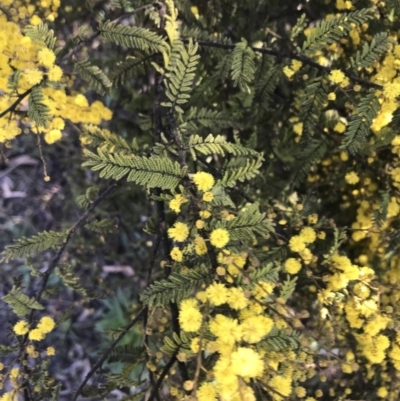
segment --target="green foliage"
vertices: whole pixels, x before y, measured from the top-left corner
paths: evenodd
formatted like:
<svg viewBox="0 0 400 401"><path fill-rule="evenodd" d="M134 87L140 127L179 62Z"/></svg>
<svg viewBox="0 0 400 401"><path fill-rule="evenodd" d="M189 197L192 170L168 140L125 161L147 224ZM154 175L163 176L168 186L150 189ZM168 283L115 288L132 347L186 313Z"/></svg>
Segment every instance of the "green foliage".
<svg viewBox="0 0 400 401"><path fill-rule="evenodd" d="M240 211L236 218L229 221L218 223L218 226L224 227L229 231L230 239L233 240L241 240L245 241L255 238L255 234L264 235L274 231L272 226L270 220L265 217L265 213L260 213L258 203L254 203L247 206Z"/></svg>
<svg viewBox="0 0 400 401"><path fill-rule="evenodd" d="M328 142L324 139L319 140L312 140L305 149L300 151L297 160L294 170L291 176L291 182L294 187L298 186L305 178L313 166L320 162L328 150Z"/></svg>
<svg viewBox="0 0 400 401"><path fill-rule="evenodd" d="M46 127L51 119L51 115L50 110L46 104L44 103L45 99L42 90L40 86L34 86L29 97L28 106L28 116L33 120L34 120L37 126L42 126Z"/></svg>
<svg viewBox="0 0 400 401"><path fill-rule="evenodd" d="M292 278L288 275L286 280L282 283L282 288L281 286L279 298L281 298L286 301L287 301L294 291L295 290L298 277L296 275Z"/></svg>
<svg viewBox="0 0 400 401"><path fill-rule="evenodd" d="M349 123L345 132L342 147L350 152L354 154L358 152L362 145L365 143L370 132L370 127L374 118L376 117L380 109L380 105L375 93L371 91L359 102L358 106Z"/></svg>
<svg viewBox="0 0 400 401"><path fill-rule="evenodd" d="M245 147L239 144L232 143L227 141L223 136L219 135L215 137L211 134L204 139L198 135L192 135L189 139L188 147L191 153L194 160L197 160L196 152L203 155L220 154L220 155L231 154L235 156L254 156L258 158L263 157L259 153L251 149Z"/></svg>
<svg viewBox="0 0 400 401"><path fill-rule="evenodd" d="M192 333L183 332L179 335L173 331L172 338L165 336L164 339L164 343L162 347L161 346L161 351L167 354L171 355L176 354L179 352L185 352L190 353L192 352L190 348L191 342L193 338L197 336L196 334Z"/></svg>
<svg viewBox="0 0 400 401"><path fill-rule="evenodd" d="M17 91L18 84L21 77L21 72L20 70L16 70L11 74L9 75L7 85L8 89L9 89L13 92Z"/></svg>
<svg viewBox="0 0 400 401"><path fill-rule="evenodd" d="M142 50L146 52L160 52L165 51L166 48L165 43L162 37L145 28L137 27L133 27L116 23L117 22L107 21L103 23L100 23L99 30L103 39L121 46L124 46L128 48L134 48Z"/></svg>
<svg viewBox="0 0 400 401"><path fill-rule="evenodd" d="M110 77L113 86L118 87L126 83L129 83L132 78L136 76L141 69L139 67L143 66L146 62L150 60L153 54L136 57L128 57L123 61L116 64L111 72Z"/></svg>
<svg viewBox="0 0 400 401"><path fill-rule="evenodd" d="M328 89L323 77L317 77L308 81L305 91L300 95L299 104L300 104L299 117L300 121L303 122L303 135L305 135L307 139L315 134L316 128L321 117L323 111L327 102L327 95Z"/></svg>
<svg viewBox="0 0 400 401"><path fill-rule="evenodd" d="M6 345L0 344L0 357L5 357L13 353L18 350L18 347L14 347Z"/></svg>
<svg viewBox="0 0 400 401"><path fill-rule="evenodd" d="M105 178L111 178L118 180L127 175L127 180L149 188L175 189L186 172L177 163L166 157L152 156L147 158L133 155L126 155L119 153L109 154L98 148L97 155L87 150L84 151L84 155L89 160L82 164L85 167L90 167L95 171L100 171L100 177Z"/></svg>
<svg viewBox="0 0 400 401"><path fill-rule="evenodd" d="M101 148L103 151L112 153L117 152L128 154L135 153L139 150L135 137L130 145L122 136L117 134L113 133L106 129L103 129L93 125L83 125L83 131L81 137L84 143L91 146Z"/></svg>
<svg viewBox="0 0 400 401"><path fill-rule="evenodd" d="M185 273L174 272L166 279L157 281L146 288L141 295L141 300L150 307L157 306L166 306L171 302L178 303L189 296L193 291L208 279L209 272L205 267L201 267L199 271L195 270L191 270Z"/></svg>
<svg viewBox="0 0 400 401"><path fill-rule="evenodd" d="M225 163L222 170L223 174L220 181L221 185L231 187L235 186L237 181L243 182L243 181L252 179L258 174L264 160L263 155L259 154L258 156L254 157L250 157L249 155L241 156L236 157L231 159Z"/></svg>
<svg viewBox="0 0 400 401"><path fill-rule="evenodd" d="M61 245L64 241L66 237L67 233L65 232L45 231L31 237L24 237L19 239L13 244L6 247L2 254L2 261L8 261L11 259L18 258L26 256L36 252L41 252L48 249L54 249Z"/></svg>
<svg viewBox="0 0 400 401"><path fill-rule="evenodd" d="M227 113L216 110L213 110L205 108L197 109L196 107L192 107L187 114L185 118L185 122L182 124L182 128L184 128L189 132L198 132L198 123L204 127L212 129L219 129L231 127L236 128L240 128L240 124L233 119L232 120L232 116Z"/></svg>
<svg viewBox="0 0 400 401"><path fill-rule="evenodd" d="M371 66L374 62L378 60L380 56L386 52L389 48L389 43L393 42L388 36L387 32L380 32L375 35L372 39L369 45L366 41L363 45L362 50L357 51L357 52L353 58L351 58L351 63L354 68L362 67L363 68L367 68Z"/></svg>
<svg viewBox="0 0 400 401"><path fill-rule="evenodd" d="M165 93L170 102L163 102L162 105L166 107L171 107L172 110L176 110L179 112L183 112L180 106L188 101L192 87L196 69L200 56L196 54L199 46L195 43L189 42L187 48L179 43L178 41L175 41L172 48L172 52L167 69L165 85Z"/></svg>
<svg viewBox="0 0 400 401"><path fill-rule="evenodd" d="M92 299L101 298L101 295L94 292L88 290L81 285L79 279L71 266L66 264L62 264L56 268L56 272L61 278L64 284L69 288L75 291L81 295L88 300Z"/></svg>
<svg viewBox="0 0 400 401"><path fill-rule="evenodd" d="M249 276L252 284L255 281L261 281L276 283L278 280L278 274L280 269L279 266L278 266L273 263L269 262L251 272L250 272Z"/></svg>
<svg viewBox="0 0 400 401"><path fill-rule="evenodd" d="M33 43L46 47L54 51L55 44L57 39L54 35L54 31L49 29L47 25L42 22L39 24L34 26L32 25L27 25L24 30L24 34L32 39ZM54 52L57 53L57 51Z"/></svg>
<svg viewBox="0 0 400 401"><path fill-rule="evenodd" d="M239 86L240 90L244 92L250 93L250 88L248 84L253 81L255 72L254 53L252 49L248 45L246 40L242 39L242 41L236 44L233 53L231 71L231 76L234 82L234 86Z"/></svg>
<svg viewBox="0 0 400 401"><path fill-rule="evenodd" d="M108 363L121 362L128 363L132 364L137 362L138 358L143 352L145 350L144 347L139 346L135 346L128 344L120 346L113 349L111 354L108 359Z"/></svg>
<svg viewBox="0 0 400 401"><path fill-rule="evenodd" d="M339 41L342 37L347 36L349 32L353 29L354 24L358 26L366 22L373 17L370 9L366 8L366 9L357 10L353 12L340 14L340 15L325 19L321 21L314 27L312 29L306 40L303 44L302 49L307 55L323 49L330 44Z"/></svg>
<svg viewBox="0 0 400 401"><path fill-rule="evenodd" d="M268 110L272 99L272 95L279 83L283 75L282 72L282 66L278 64L272 64L272 65L268 63L266 67L263 69L259 80L257 80L255 87L255 97L254 104L259 104L263 109Z"/></svg>
<svg viewBox="0 0 400 401"><path fill-rule="evenodd" d="M101 94L107 93L112 86L112 82L110 80L102 70L98 67L91 64L89 60L84 60L86 61L77 62L74 67L76 72L84 79L85 79L92 88Z"/></svg>
<svg viewBox="0 0 400 401"><path fill-rule="evenodd" d="M115 221L114 221L110 219L101 219L103 220L99 220L93 221L86 225L85 228L97 233L105 234L108 233L115 231L116 225Z"/></svg>
<svg viewBox="0 0 400 401"><path fill-rule="evenodd" d="M10 292L1 298L12 308L12 309L15 314L21 317L25 316L33 310L42 310L45 308L33 298L29 298L26 294L22 293L21 289L14 286L13 287Z"/></svg>
<svg viewBox="0 0 400 401"><path fill-rule="evenodd" d="M374 211L374 220L378 227L382 227L387 218L388 208L390 201L390 192L386 190L381 190L380 192L379 190L380 197L379 208Z"/></svg>
<svg viewBox="0 0 400 401"><path fill-rule="evenodd" d="M279 330L275 325L272 330L264 340L259 343L258 347L267 351L271 352L294 350L298 349L300 346L301 332L294 330L289 334L284 330Z"/></svg>

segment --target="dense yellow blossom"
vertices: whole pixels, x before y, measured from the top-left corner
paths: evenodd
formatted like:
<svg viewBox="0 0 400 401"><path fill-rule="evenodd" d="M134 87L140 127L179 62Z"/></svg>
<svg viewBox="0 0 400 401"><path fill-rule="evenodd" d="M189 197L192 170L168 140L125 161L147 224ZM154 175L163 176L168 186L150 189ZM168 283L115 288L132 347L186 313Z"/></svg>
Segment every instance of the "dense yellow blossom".
<svg viewBox="0 0 400 401"><path fill-rule="evenodd" d="M205 172L199 172L193 175L193 181L197 187L197 189L205 192L210 190L214 185L215 181L213 176L209 173Z"/></svg>
<svg viewBox="0 0 400 401"><path fill-rule="evenodd" d="M226 288L224 284L218 283L214 282L216 283L211 284L206 290L206 293L209 300L212 305L214 305L218 306L223 304L227 302L229 293L227 288Z"/></svg>
<svg viewBox="0 0 400 401"><path fill-rule="evenodd" d="M298 259L292 258L288 258L290 259L287 259L284 265L287 272L291 274L296 274L300 271L301 267L301 263Z"/></svg>
<svg viewBox="0 0 400 401"><path fill-rule="evenodd" d="M180 262L183 260L183 254L181 250L177 247L173 247L173 248L170 253L171 259L175 261Z"/></svg>
<svg viewBox="0 0 400 401"><path fill-rule="evenodd" d="M200 311L197 306L197 301L194 299L188 299L181 302L180 306L179 317L179 322L181 327L184 331L191 332L195 332L199 330L202 322L202 315Z"/></svg>
<svg viewBox="0 0 400 401"><path fill-rule="evenodd" d="M52 318L48 316L45 316L41 318L37 326L37 330L38 329L42 332L47 334L48 333L52 331L55 327L55 322Z"/></svg>
<svg viewBox="0 0 400 401"><path fill-rule="evenodd" d="M299 252L303 251L306 247L306 243L304 241L299 235L296 235L292 237L289 242L289 247L291 251L295 252Z"/></svg>
<svg viewBox="0 0 400 401"><path fill-rule="evenodd" d="M234 374L247 378L252 378L262 376L264 365L263 361L261 357L257 352L250 348L240 347L236 350L238 351L233 352L231 356L232 370Z"/></svg>
<svg viewBox="0 0 400 401"><path fill-rule="evenodd" d="M174 240L178 242L182 242L186 240L188 238L189 234L189 230L188 226L184 223L180 222L176 222L173 227L169 228L168 231L168 236Z"/></svg>
<svg viewBox="0 0 400 401"><path fill-rule="evenodd" d="M213 230L210 236L210 240L211 244L217 248L222 248L228 244L230 238L229 233L226 229L220 228Z"/></svg>
<svg viewBox="0 0 400 401"><path fill-rule="evenodd" d="M23 321L21 320L14 325L13 330L14 331L16 335L25 335L29 330L29 324L25 321Z"/></svg>

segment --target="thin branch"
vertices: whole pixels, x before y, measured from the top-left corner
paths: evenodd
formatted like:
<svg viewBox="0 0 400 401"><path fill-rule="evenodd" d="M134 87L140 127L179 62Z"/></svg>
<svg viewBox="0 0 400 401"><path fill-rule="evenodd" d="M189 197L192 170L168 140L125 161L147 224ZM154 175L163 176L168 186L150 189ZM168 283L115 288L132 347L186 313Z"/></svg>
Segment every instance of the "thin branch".
<svg viewBox="0 0 400 401"><path fill-rule="evenodd" d="M136 316L123 330L119 335L111 344L98 361L88 373L85 378L82 382L73 396L72 401L76 401L79 395L88 381L93 375L101 366L103 363L111 353L112 351L127 333L142 317L145 313L148 307L144 307Z"/></svg>
<svg viewBox="0 0 400 401"><path fill-rule="evenodd" d="M34 86L30 88L20 95L18 95L17 100L11 105L6 109L0 113L0 118L1 118L7 114L9 112L15 111L16 107L20 104L23 99L32 92L33 88L37 85Z"/></svg>
<svg viewBox="0 0 400 401"><path fill-rule="evenodd" d="M160 376L152 390L150 395L147 401L153 401L155 397L158 392L158 390L162 383L165 377L176 361L177 360L176 353L171 357L171 358L167 364L165 366Z"/></svg>
<svg viewBox="0 0 400 401"><path fill-rule="evenodd" d="M289 59L301 61L301 62L317 69L325 73L330 73L334 68L324 66L318 63L303 55L296 53L287 52L287 53L282 52L273 49L263 48L249 47L254 51L263 54L271 55L281 59L287 58ZM366 79L353 75L348 72L344 71L344 74L351 80L358 83L377 89L383 89L383 86L372 82ZM233 44L228 44L216 42L203 41L201 40L196 42L201 46L220 48L228 50L233 50L236 46ZM183 39L182 42L188 43L190 39Z"/></svg>

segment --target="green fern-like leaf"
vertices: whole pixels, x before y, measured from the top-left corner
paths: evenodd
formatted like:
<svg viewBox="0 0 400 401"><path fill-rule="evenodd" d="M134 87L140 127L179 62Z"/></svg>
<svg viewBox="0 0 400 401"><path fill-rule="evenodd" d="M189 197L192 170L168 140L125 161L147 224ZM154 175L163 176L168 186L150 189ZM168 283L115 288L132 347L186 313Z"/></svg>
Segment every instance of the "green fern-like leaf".
<svg viewBox="0 0 400 401"><path fill-rule="evenodd" d="M255 96L254 103L260 105L264 109L268 111L271 100L271 96L277 87L282 77L282 68L279 64L275 65L271 65L269 64L265 70L256 84L255 89Z"/></svg>
<svg viewBox="0 0 400 401"><path fill-rule="evenodd" d="M21 289L17 288L18 287L13 287L10 292L6 295L1 298L12 308L14 313L21 317L25 316L32 310L42 310L45 308L33 298L29 298L26 294L22 293Z"/></svg>
<svg viewBox="0 0 400 401"><path fill-rule="evenodd" d="M7 84L7 88L12 92L17 91L19 81L21 77L21 71L19 70L15 70L13 73L8 76Z"/></svg>
<svg viewBox="0 0 400 401"><path fill-rule="evenodd" d="M389 35L385 32L381 32L376 34L372 39L370 44L366 43L363 44L362 50L357 51L354 58L351 58L351 63L354 68L360 68L358 67L366 68L372 65L376 61L377 61L382 54L386 53L389 48L389 44L393 41L387 36Z"/></svg>
<svg viewBox="0 0 400 401"><path fill-rule="evenodd" d="M322 20L316 26L311 29L311 31L303 45L302 50L307 54L313 53L319 50L325 49L328 45L338 41L343 37L347 36L349 32L353 29L354 25L358 26L366 22L373 17L370 9L362 9L352 12L343 14Z"/></svg>
<svg viewBox="0 0 400 401"><path fill-rule="evenodd" d="M113 153L114 152L119 152L129 154L137 152L139 149L135 138L130 145L129 143L121 136L111 132L107 129L103 129L93 125L83 125L83 132L81 137L85 144L101 148L105 152Z"/></svg>
<svg viewBox="0 0 400 401"><path fill-rule="evenodd" d="M93 89L102 94L106 93L112 86L112 82L110 80L102 70L98 66L91 65L90 61L86 60L85 61L77 62L74 67L76 72L84 79L88 82L89 85L93 87Z"/></svg>
<svg viewBox="0 0 400 401"><path fill-rule="evenodd" d="M70 265L63 264L56 268L56 272L61 278L64 284L69 288L75 291L80 294L85 298L89 300L94 299L101 298L101 295L98 295L91 291L89 291L80 284L80 280L78 278Z"/></svg>
<svg viewBox="0 0 400 401"><path fill-rule="evenodd" d="M186 274L178 273L172 273L168 279L158 281L146 288L141 297L141 300L150 307L157 306L166 306L171 302L178 303L182 300L190 296L196 287L202 284L207 278L208 274L207 269L203 268L199 271L190 271Z"/></svg>
<svg viewBox="0 0 400 401"><path fill-rule="evenodd" d="M114 348L108 360L109 363L119 362L128 363L133 363L137 362L139 356L144 350L144 348L140 346L134 346L129 344L119 346Z"/></svg>
<svg viewBox="0 0 400 401"><path fill-rule="evenodd" d="M388 209L390 201L390 192L386 190L382 190L378 192L380 196L379 209L375 210L374 211L374 220L378 227L382 227L387 218Z"/></svg>
<svg viewBox="0 0 400 401"><path fill-rule="evenodd" d="M283 283L281 288L279 297L287 301L294 291L295 290L298 277L296 276L292 278L288 276L286 280Z"/></svg>
<svg viewBox="0 0 400 401"><path fill-rule="evenodd" d="M254 53L252 49L248 45L246 40L242 39L242 41L236 44L233 53L232 63L231 70L231 76L234 82L234 86L239 86L240 90L244 92L250 93L250 89L248 84L253 81L255 72Z"/></svg>
<svg viewBox="0 0 400 401"><path fill-rule="evenodd" d="M5 357L17 351L18 349L18 347L14 347L1 344L0 345L0 357Z"/></svg>
<svg viewBox="0 0 400 401"><path fill-rule="evenodd" d="M138 57L138 58L134 57L130 57L123 61L116 64L111 73L110 78L114 87L117 87L126 83L129 83L131 79L144 70L141 67L152 57L147 55L147 56Z"/></svg>
<svg viewBox="0 0 400 401"><path fill-rule="evenodd" d="M171 355L176 354L178 351L190 353L192 352L190 348L191 343L193 339L197 335L194 333L189 333L183 332L179 335L174 332L171 338L167 336L164 337L164 343L160 350L165 353Z"/></svg>
<svg viewBox="0 0 400 401"><path fill-rule="evenodd" d="M243 181L252 179L258 174L264 160L263 155L260 154L258 157L254 157L250 158L248 155L244 156L240 156L233 158L226 163L223 168L223 174L220 183L222 186L233 187L237 181L243 182Z"/></svg>
<svg viewBox="0 0 400 401"><path fill-rule="evenodd" d="M54 51L55 44L57 39L54 35L54 31L49 29L47 25L41 22L39 25L29 25L25 27L24 32L25 35L31 38L33 43L46 47Z"/></svg>
<svg viewBox="0 0 400 401"><path fill-rule="evenodd" d="M24 237L18 240L13 244L6 247L2 254L2 261L8 261L14 258L24 257L36 252L41 252L48 249L52 249L56 248L61 245L64 241L66 237L67 233L65 232L45 231L31 237Z"/></svg>
<svg viewBox="0 0 400 401"><path fill-rule="evenodd" d="M51 115L50 110L47 105L45 105L44 101L45 99L42 91L39 86L34 86L29 97L28 106L28 115L38 126L42 126L46 127L51 119Z"/></svg>
<svg viewBox="0 0 400 401"><path fill-rule="evenodd" d="M293 186L295 187L302 183L305 178L310 171L313 166L320 162L328 150L328 144L326 140L323 139L319 140L314 140L310 142L306 149L301 151L301 152L298 156L298 160L295 166L290 180Z"/></svg>
<svg viewBox="0 0 400 401"><path fill-rule="evenodd" d="M107 21L99 25L99 30L103 39L125 47L139 49L148 52L161 52L165 50L166 46L162 37L145 28L137 27L133 27L116 23L117 22Z"/></svg>
<svg viewBox="0 0 400 401"><path fill-rule="evenodd" d="M104 234L113 232L116 228L116 222L110 219L101 219L103 220L93 221L86 225L85 228L90 230L94 232Z"/></svg>
<svg viewBox="0 0 400 401"><path fill-rule="evenodd" d="M379 100L372 91L364 97L359 103L356 111L350 121L344 134L343 143L341 147L354 154L358 152L364 142L365 143L370 133L370 128L373 120L377 115L380 109Z"/></svg>
<svg viewBox="0 0 400 401"><path fill-rule="evenodd" d="M198 62L200 57L197 53L198 45L191 42L190 41L187 47L183 46L176 41L178 43L173 46L171 55L167 69L168 71L165 75L167 79L165 83L166 89L165 93L169 101L163 103L164 106L171 107L179 112L183 112L180 106L188 101L192 87Z"/></svg>
<svg viewBox="0 0 400 401"><path fill-rule="evenodd" d="M260 213L258 203L254 203L244 209L232 220L223 222L218 225L227 229L231 240L247 240L255 238L255 234L263 235L274 231L272 226L270 220L265 218L265 213Z"/></svg>
<svg viewBox="0 0 400 401"><path fill-rule="evenodd" d="M300 121L303 122L303 134L308 136L313 136L315 132L315 129L320 119L323 110L327 102L327 97L328 89L322 77L316 77L308 82L305 90L299 100L300 105L299 116Z"/></svg>
<svg viewBox="0 0 400 401"><path fill-rule="evenodd" d="M301 332L294 330L289 334L283 330L279 330L275 325L269 334L268 334L266 338L257 345L258 348L263 349L270 352L277 352L287 350L294 350L299 348L300 346Z"/></svg>
<svg viewBox="0 0 400 401"><path fill-rule="evenodd" d="M278 273L280 269L276 264L272 263L267 263L262 266L259 267L250 273L249 275L251 279L251 282L258 282L263 281L275 283L278 281L279 277L278 278Z"/></svg>
<svg viewBox="0 0 400 401"><path fill-rule="evenodd" d="M184 123L182 126L189 132L198 132L198 124L204 127L213 129L217 130L230 127L235 128L241 128L241 125L237 122L231 116L226 113L216 110L212 110L205 108L198 109L193 106L188 113Z"/></svg>
<svg viewBox="0 0 400 401"><path fill-rule="evenodd" d="M179 164L170 160L169 158L157 156L144 157L133 155L126 155L118 153L111 154L104 152L100 149L97 149L97 155L87 150L84 151L85 156L88 160L82 166L90 167L95 171L100 171L100 177L108 179L111 178L118 180L127 175L127 180L149 188L175 189L185 174L185 170L181 168Z"/></svg>
<svg viewBox="0 0 400 401"><path fill-rule="evenodd" d="M198 153L204 155L219 154L223 155L227 153L237 156L245 156L249 155L255 157L262 157L259 153L251 149L245 147L239 144L235 144L227 141L223 136L219 135L215 137L211 134L204 138L203 138L198 135L194 135L189 138L189 142L188 146L194 160L198 159L196 155Z"/></svg>

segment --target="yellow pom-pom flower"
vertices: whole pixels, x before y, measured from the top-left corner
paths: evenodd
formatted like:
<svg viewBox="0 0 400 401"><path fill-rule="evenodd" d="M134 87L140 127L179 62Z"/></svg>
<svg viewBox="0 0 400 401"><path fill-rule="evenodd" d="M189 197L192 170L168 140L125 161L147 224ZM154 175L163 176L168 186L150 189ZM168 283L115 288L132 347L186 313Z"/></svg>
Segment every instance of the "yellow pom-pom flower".
<svg viewBox="0 0 400 401"><path fill-rule="evenodd" d="M54 347L48 347L46 350L47 357L48 356L54 356L56 352L55 351Z"/></svg>
<svg viewBox="0 0 400 401"><path fill-rule="evenodd" d="M51 144L55 143L56 142L62 138L62 134L60 130L56 129L53 129L46 133L44 137L46 143Z"/></svg>
<svg viewBox="0 0 400 401"><path fill-rule="evenodd" d="M36 341L40 341L44 339L45 337L45 333L44 333L40 330L36 328L30 331L28 337L31 340Z"/></svg>
<svg viewBox="0 0 400 401"><path fill-rule="evenodd" d="M193 175L193 181L197 187L197 189L205 192L210 190L213 187L215 182L214 177L210 174L206 172L199 172Z"/></svg>
<svg viewBox="0 0 400 401"><path fill-rule="evenodd" d="M45 316L41 318L38 324L37 329L46 334L52 331L55 327L55 322L52 318L48 316Z"/></svg>
<svg viewBox="0 0 400 401"><path fill-rule="evenodd" d="M187 239L189 234L189 230L188 226L184 223L180 222L176 222L173 227L168 229L168 236L174 240L178 242L182 242L186 240Z"/></svg>
<svg viewBox="0 0 400 401"><path fill-rule="evenodd" d="M297 274L301 269L301 263L298 259L292 258L288 258L290 259L287 259L284 265L285 267L286 272L287 272L290 274Z"/></svg>
<svg viewBox="0 0 400 401"><path fill-rule="evenodd" d="M236 351L232 353L231 357L232 369L233 373L239 376L246 378L261 377L264 369L264 365L263 361L261 357L257 352L250 348L240 347Z"/></svg>
<svg viewBox="0 0 400 401"><path fill-rule="evenodd" d="M306 227L301 230L299 236L300 234L301 239L307 244L312 243L316 240L316 233L314 229L310 227Z"/></svg>
<svg viewBox="0 0 400 401"><path fill-rule="evenodd" d="M300 236L296 235L292 237L289 242L289 247L291 251L295 252L299 252L303 251L306 247L306 245L304 241Z"/></svg>
<svg viewBox="0 0 400 401"><path fill-rule="evenodd" d="M217 390L215 384L213 383L203 382L199 388L196 393L197 399L199 401L215 401L217 398Z"/></svg>
<svg viewBox="0 0 400 401"><path fill-rule="evenodd" d="M187 332L195 332L199 330L201 326L202 320L202 315L200 311L197 306L197 301L194 299L188 299L183 301L182 301L180 305L179 318L180 327Z"/></svg>
<svg viewBox="0 0 400 401"><path fill-rule="evenodd" d="M40 83L43 78L43 72L37 69L30 69L25 72L27 82L31 85L35 85L39 83Z"/></svg>
<svg viewBox="0 0 400 401"><path fill-rule="evenodd" d="M230 238L229 236L229 232L225 229L220 228L213 230L210 236L210 241L212 245L218 248L222 248L228 244Z"/></svg>
<svg viewBox="0 0 400 401"><path fill-rule="evenodd" d="M350 172L345 175L345 179L348 184L353 185L357 184L360 180L360 179L356 172Z"/></svg>
<svg viewBox="0 0 400 401"><path fill-rule="evenodd" d="M63 73L62 69L58 66L54 66L48 70L48 79L51 81L55 82L59 82L61 79L63 75Z"/></svg>
<svg viewBox="0 0 400 401"><path fill-rule="evenodd" d="M23 321L21 320L14 325L13 330L14 331L16 335L25 335L29 330L29 324L25 321Z"/></svg>
<svg viewBox="0 0 400 401"><path fill-rule="evenodd" d="M202 200L206 202L211 202L214 198L214 196L212 192L205 192L203 195Z"/></svg>
<svg viewBox="0 0 400 401"><path fill-rule="evenodd" d="M206 243L202 237L198 236L199 237L196 237L194 241L195 243L195 251L197 255L205 255L203 254L207 253L207 247Z"/></svg>
<svg viewBox="0 0 400 401"><path fill-rule="evenodd" d="M49 69L52 67L55 61L56 57L53 51L47 48L44 48L38 52L38 59L40 64Z"/></svg>
<svg viewBox="0 0 400 401"><path fill-rule="evenodd" d="M177 247L174 247L171 251L170 253L171 259L175 261L180 262L183 260L183 254L181 250Z"/></svg>
<svg viewBox="0 0 400 401"><path fill-rule="evenodd" d="M239 310L246 308L248 304L248 300L245 295L243 289L239 288L231 288L228 290L227 301L227 302L232 309Z"/></svg>
<svg viewBox="0 0 400 401"><path fill-rule="evenodd" d="M225 286L224 284L218 283L213 283L206 289L206 293L209 300L212 305L218 306L223 304L227 302L228 294L228 290Z"/></svg>

